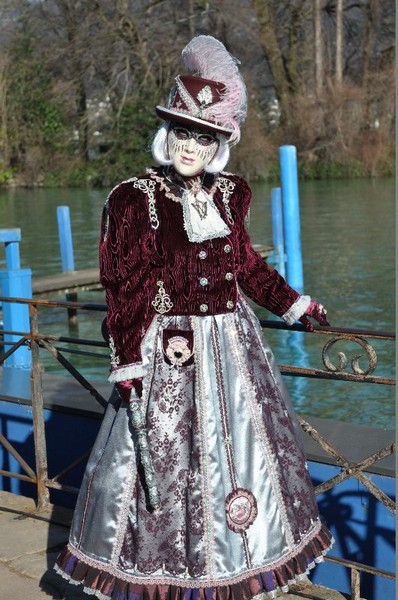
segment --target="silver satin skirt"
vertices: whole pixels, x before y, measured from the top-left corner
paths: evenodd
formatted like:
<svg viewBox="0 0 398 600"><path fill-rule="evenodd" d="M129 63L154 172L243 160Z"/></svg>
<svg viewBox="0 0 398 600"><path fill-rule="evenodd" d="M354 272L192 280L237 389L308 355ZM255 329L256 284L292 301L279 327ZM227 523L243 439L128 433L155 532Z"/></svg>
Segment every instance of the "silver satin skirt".
<svg viewBox="0 0 398 600"><path fill-rule="evenodd" d="M146 415L148 441L160 506L155 510L151 507L129 406L115 392L112 396L88 464L76 506L69 543L58 559L56 569L73 583L83 584L86 592L103 599L131 600L180 598L186 600L249 599L255 596L274 597L278 590L287 591L289 584L304 576L315 563L320 561L332 542L329 532L320 521L298 427L288 394L258 321L249 305L241 298L235 313L210 316L157 316L143 340L142 354L147 373L144 378L141 405Z"/></svg>

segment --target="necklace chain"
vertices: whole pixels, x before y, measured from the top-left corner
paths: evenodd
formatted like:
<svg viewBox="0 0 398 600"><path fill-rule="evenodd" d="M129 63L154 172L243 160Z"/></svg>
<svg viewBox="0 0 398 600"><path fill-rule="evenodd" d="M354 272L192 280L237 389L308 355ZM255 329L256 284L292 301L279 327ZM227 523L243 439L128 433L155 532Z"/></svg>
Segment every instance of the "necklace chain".
<svg viewBox="0 0 398 600"><path fill-rule="evenodd" d="M184 191L188 190L192 190L195 195L203 188L207 189L203 186L206 175L205 170L201 176L202 177L197 176L192 178L189 186L187 181L175 171L172 171L170 167L165 168L165 178L172 184ZM214 185L213 185L209 193L214 193L213 189Z"/></svg>
<svg viewBox="0 0 398 600"><path fill-rule="evenodd" d="M147 174L160 184L160 189L164 190L166 196L175 202L182 203L182 194L177 196L177 190L180 190L184 193L193 188L187 188L187 182L169 167L164 167L160 173L152 168L147 168ZM204 171L201 182L200 179L195 182L196 188L193 193L197 193L202 189L209 196L213 198L215 191L219 188L222 193L224 206L227 213L228 220L233 223L232 216L229 207L229 197L236 185L224 177L213 176L213 180L210 189L205 187L203 184L207 175ZM176 192L173 191L168 184L170 184L176 188Z"/></svg>

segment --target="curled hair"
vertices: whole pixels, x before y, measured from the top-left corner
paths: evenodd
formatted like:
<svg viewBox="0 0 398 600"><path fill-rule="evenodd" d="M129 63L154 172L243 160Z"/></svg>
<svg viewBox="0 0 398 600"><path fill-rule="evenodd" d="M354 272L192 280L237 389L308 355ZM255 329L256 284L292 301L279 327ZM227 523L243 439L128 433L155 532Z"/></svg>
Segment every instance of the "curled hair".
<svg viewBox="0 0 398 600"><path fill-rule="evenodd" d="M170 122L166 121L160 126L153 140L151 149L153 158L162 166L167 166L172 164L172 161L168 155L167 142L167 138ZM225 136L217 134L219 145L215 154L210 163L204 166L204 170L209 173L217 173L223 170L228 162L230 154L229 144Z"/></svg>
<svg viewBox="0 0 398 600"><path fill-rule="evenodd" d="M172 162L168 156L167 149L168 122L164 122L159 128L153 140L151 148L153 158L161 165L164 166L171 165Z"/></svg>

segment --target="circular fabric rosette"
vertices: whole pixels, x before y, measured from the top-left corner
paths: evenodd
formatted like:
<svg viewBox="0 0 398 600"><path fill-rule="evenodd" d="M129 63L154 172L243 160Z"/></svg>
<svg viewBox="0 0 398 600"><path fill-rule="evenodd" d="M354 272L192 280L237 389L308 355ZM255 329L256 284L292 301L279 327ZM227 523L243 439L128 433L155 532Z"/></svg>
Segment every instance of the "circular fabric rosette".
<svg viewBox="0 0 398 600"><path fill-rule="evenodd" d="M172 365L177 366L184 366L192 358L193 354L192 350L189 347L189 341L184 337L180 335L172 337L168 339L167 345L165 351L166 356Z"/></svg>
<svg viewBox="0 0 398 600"><path fill-rule="evenodd" d="M225 501L227 524L230 529L236 533L240 533L249 528L256 518L258 513L256 497L250 491L244 488L236 488L228 495Z"/></svg>

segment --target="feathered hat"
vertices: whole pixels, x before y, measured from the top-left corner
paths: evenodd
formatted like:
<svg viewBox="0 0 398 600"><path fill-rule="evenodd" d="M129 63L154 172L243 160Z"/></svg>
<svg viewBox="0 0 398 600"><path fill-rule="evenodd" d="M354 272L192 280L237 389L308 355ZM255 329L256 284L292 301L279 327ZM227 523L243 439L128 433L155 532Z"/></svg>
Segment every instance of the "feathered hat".
<svg viewBox="0 0 398 600"><path fill-rule="evenodd" d="M247 101L246 88L238 68L239 61L228 52L223 44L212 36L201 35L192 39L182 51L183 64L191 75L180 75L176 77L175 84L170 93L166 107L156 106L157 113L162 119L175 121L184 124L195 125L221 133L227 137L230 145L238 144L240 137L240 127L246 117L247 109Z"/></svg>

